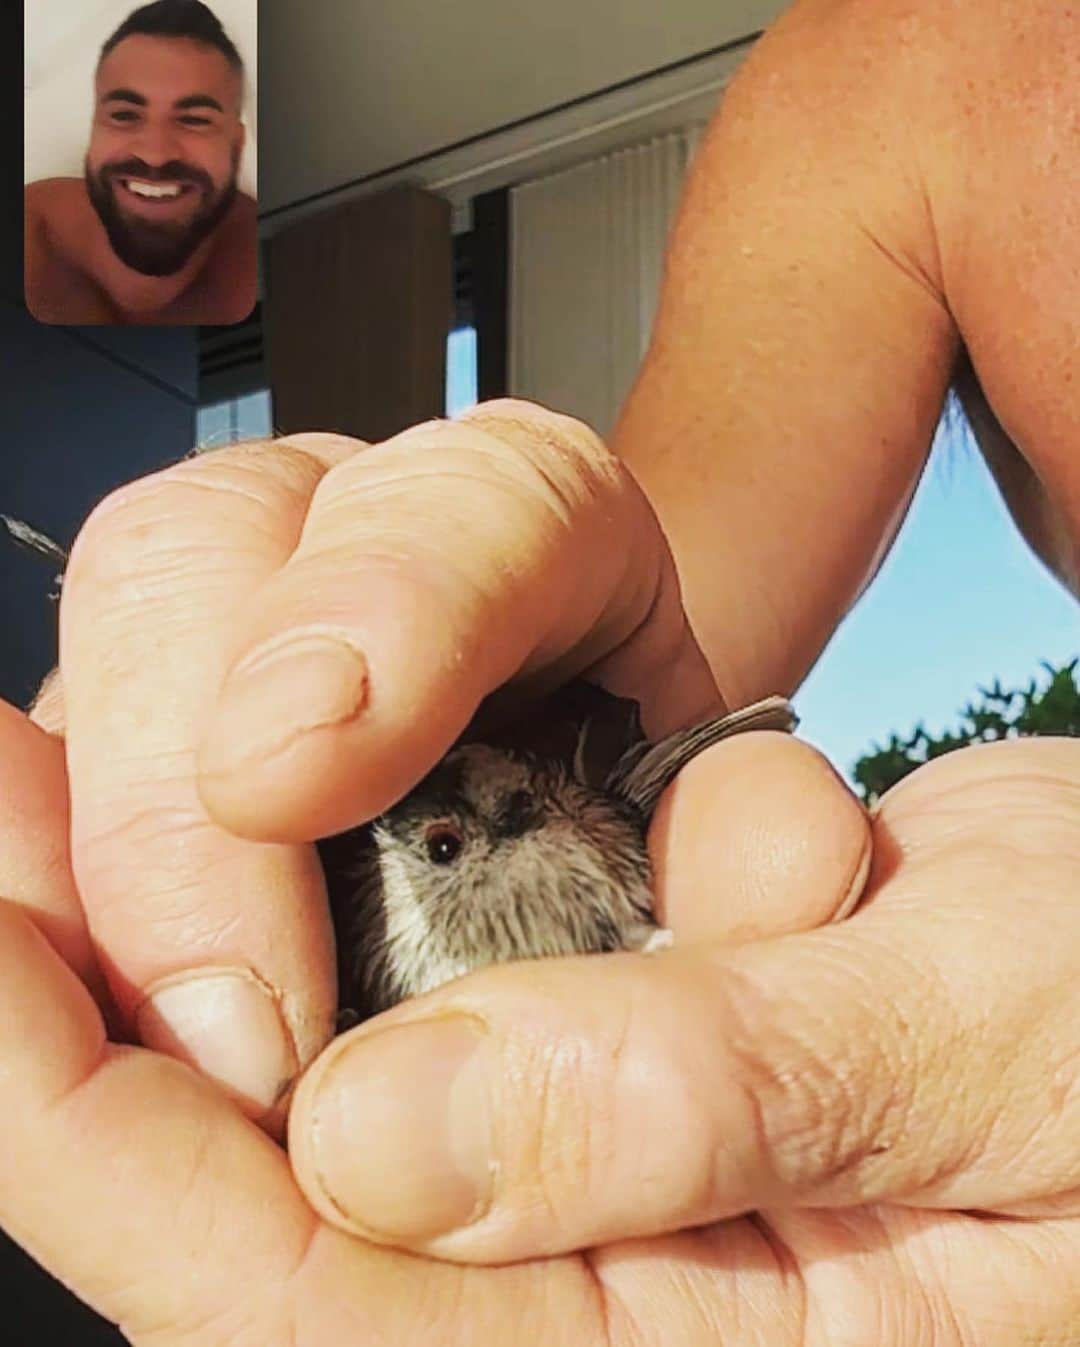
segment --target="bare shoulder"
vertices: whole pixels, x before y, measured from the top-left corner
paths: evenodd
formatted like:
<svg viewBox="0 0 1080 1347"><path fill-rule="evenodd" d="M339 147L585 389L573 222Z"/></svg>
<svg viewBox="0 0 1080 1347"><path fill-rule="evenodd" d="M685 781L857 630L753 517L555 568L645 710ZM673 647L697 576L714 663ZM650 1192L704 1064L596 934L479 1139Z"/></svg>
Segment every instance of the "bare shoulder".
<svg viewBox="0 0 1080 1347"><path fill-rule="evenodd" d="M934 216L947 297L982 393L999 427L1029 466L1023 473L1016 456L1006 459L1007 470L998 469L992 449L987 455L1017 521L1036 549L1072 590L1080 595L1080 387L1076 316L1080 309L1080 272L1075 244L1080 234L1080 12L1070 5L1039 0L1001 0L982 11L967 3L940 7L969 11L966 34L957 22L949 33L948 80L927 128L926 184ZM981 437L985 453L993 433Z"/></svg>
<svg viewBox="0 0 1080 1347"><path fill-rule="evenodd" d="M67 257L84 235L92 211L83 180L74 178L50 178L26 184L24 191L24 214L28 249L46 246Z"/></svg>
<svg viewBox="0 0 1080 1347"><path fill-rule="evenodd" d="M26 185L24 193L25 223L24 248L24 294L29 311L40 321L53 324L88 323L110 323L115 321L115 314L105 295L80 264L80 250L86 238L92 212L82 181L78 179L45 179Z"/></svg>
<svg viewBox="0 0 1080 1347"><path fill-rule="evenodd" d="M219 240L196 292L192 297L193 311L198 313L197 321L209 324L230 324L242 321L248 317L255 305L257 290L258 234L257 204L251 197L241 193L237 196L221 230Z"/></svg>
<svg viewBox="0 0 1080 1347"><path fill-rule="evenodd" d="M861 85L865 94L876 88L887 98L891 90L903 89L926 74L996 74L973 88L962 84L940 89L934 105L908 108L910 118L917 120L950 103L953 94L962 100L976 93L983 104L1007 102L1007 83L998 78L1012 71L1022 83L1046 78L1064 92L1076 80L1077 12L1058 0L949 0L796 0L763 37L746 64L768 63L772 52L794 44L814 61L801 63L806 78L824 76L822 98L830 99L833 79L845 86ZM786 72L798 82L799 72L790 66Z"/></svg>
<svg viewBox="0 0 1080 1347"><path fill-rule="evenodd" d="M1053 0L800 0L759 43L734 88L737 116L765 121L761 140L798 136L811 166L800 186L827 211L850 214L884 254L940 299L970 357L969 382L998 425L980 437L985 451L992 438L1011 442L1030 466L1022 490L1039 505L1023 512L1050 522L1025 526L1016 508L1018 464L1000 484L1031 542L1069 583L1080 577L1080 375L1077 370L1076 314L1080 311L1080 276L1075 243L1080 234L1080 9Z"/></svg>
<svg viewBox="0 0 1080 1347"><path fill-rule="evenodd" d="M227 256L231 264L250 255L254 256L257 244L258 228L257 206L254 199L239 192L221 226L216 254L219 259Z"/></svg>
<svg viewBox="0 0 1080 1347"><path fill-rule="evenodd" d="M258 209L256 200L245 193L238 192L234 209L237 218L246 224L254 224L257 220Z"/></svg>
<svg viewBox="0 0 1080 1347"><path fill-rule="evenodd" d="M823 171L808 177L805 185L826 195L853 190L863 204L867 227L904 230L916 221L943 235L973 210L972 189L1023 183L1079 151L1076 89L1080 87L1080 12L1055 0L879 0L797 0L756 44L735 80L722 110L728 121L739 121L767 147L770 140L788 145L793 134ZM923 240L933 246L922 259L931 280L942 289L956 278L938 271L938 237ZM1076 177L1063 173L1049 189L1063 199ZM928 208L919 220L914 210L922 204Z"/></svg>
<svg viewBox="0 0 1080 1347"><path fill-rule="evenodd" d="M80 208L87 199L85 185L81 179L73 178L48 178L26 184L24 191L24 201L27 213L32 213L40 217L46 217L57 210Z"/></svg>

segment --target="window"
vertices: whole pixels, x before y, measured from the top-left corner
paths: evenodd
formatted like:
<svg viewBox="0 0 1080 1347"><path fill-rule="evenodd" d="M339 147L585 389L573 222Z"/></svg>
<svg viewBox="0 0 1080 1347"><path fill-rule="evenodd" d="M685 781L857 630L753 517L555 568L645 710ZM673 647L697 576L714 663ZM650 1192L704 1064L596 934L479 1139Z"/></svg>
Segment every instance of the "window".
<svg viewBox="0 0 1080 1347"><path fill-rule="evenodd" d="M453 326L448 338L445 401L445 415L452 418L478 402L478 345L474 283L474 233L470 231L456 234L453 241Z"/></svg>
<svg viewBox="0 0 1080 1347"><path fill-rule="evenodd" d="M446 415L452 417L472 406L478 401L477 336L475 327L469 325L457 328L449 334L447 356Z"/></svg>
<svg viewBox="0 0 1080 1347"><path fill-rule="evenodd" d="M196 427L196 438L199 449L211 449L240 440L271 436L273 432L272 399L270 389L263 389L252 393L198 408Z"/></svg>

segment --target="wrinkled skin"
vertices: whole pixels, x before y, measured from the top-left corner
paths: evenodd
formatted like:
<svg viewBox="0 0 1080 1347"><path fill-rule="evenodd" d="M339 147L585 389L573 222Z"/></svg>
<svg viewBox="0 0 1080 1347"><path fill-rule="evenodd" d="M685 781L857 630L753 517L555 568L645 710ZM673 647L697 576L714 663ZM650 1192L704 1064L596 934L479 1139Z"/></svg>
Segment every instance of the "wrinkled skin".
<svg viewBox="0 0 1080 1347"><path fill-rule="evenodd" d="M91 738L139 705L138 670L161 629L189 673L244 610L274 620L243 591L289 584L288 568L267 581L255 559L288 506L309 498L323 453L345 472L379 473L381 449L344 457L342 441L311 437L302 448L247 446L181 465L114 498L84 533L65 586L64 645L88 671L99 649L104 687L126 660L125 696L83 718L69 689L69 761L116 792L152 789L153 814L133 817L133 832L92 829L76 804L71 842L83 893L109 897L87 913L121 1017L167 1053L105 1044L101 1017L84 984L104 1000L67 857L65 765L59 743L12 710L5 714L2 794L21 811L3 839L3 921L0 1218L23 1243L140 1344L335 1343L345 1323L363 1340L408 1341L439 1325L439 1342L467 1344L528 1329L550 1343L842 1341L984 1343L1067 1340L1077 1312L1069 1271L1078 1253L1075 1095L1067 1053L1077 1018L1077 914L1066 887L1077 866L1076 744L1060 741L992 746L937 763L891 794L873 823L873 868L864 814L814 750L780 734L754 733L718 745L688 767L660 805L650 836L662 917L677 933L673 951L508 966L473 975L337 1039L300 1082L290 1121L292 1164L244 1113L274 1129L280 1116L249 1058L241 1064L146 1013L145 993L186 959L190 970L238 966L246 936L263 985L307 990L309 1003L279 1001L299 1043L323 1005L322 1033L305 1044L308 1059L328 1036L333 994L317 876L302 845L255 846L209 822L175 743L206 719L176 659L161 661L146 704L170 708L147 755L103 761ZM464 1098L488 1088L499 1179L487 1215L463 1224L462 1150L443 1161L430 1140L444 1111L426 1102L420 1082L439 1082L446 1041L372 1036L418 1017L442 1031L458 1011L487 1028L490 1057ZM174 847L146 847L146 869L120 864L152 819L181 822ZM175 875L241 875L260 866L259 908L243 908L243 885L179 886ZM123 593L158 594L160 628L148 631ZM177 555L228 571L234 590L201 571L178 585ZM191 541L232 526L237 549L201 554ZM525 1261L490 1268L433 1263L370 1241L471 1262ZM427 446L474 434L468 424L423 431ZM172 1056L199 1058L233 1101ZM250 945L261 922L294 938ZM58 728L56 688L35 713ZM863 906L847 922L831 926L864 888ZM537 412L546 433L582 434ZM180 509L198 481L199 512Z"/></svg>
<svg viewBox="0 0 1080 1347"><path fill-rule="evenodd" d="M962 338L997 418L1023 449L1003 479L1020 526L1066 583L1080 574L1080 381L1074 380L1076 275L1060 239L1075 237L1075 29L1064 6L803 1L757 50L706 143L677 233L655 341L608 454L580 425L521 404L495 404L371 448L319 435L221 452L120 490L92 516L75 547L61 611L61 676L34 716L57 730L66 694L67 752L13 711L4 718L0 971L0 1222L139 1344L461 1342L532 1336L542 1342L994 1347L1079 1339L1080 1186L1078 746L1070 741L1000 743L935 762L892 792L870 824L821 759L799 742L747 734L692 763L662 802L649 839L672 951L506 966L463 979L327 1044L335 1005L329 925L311 839L370 818L422 777L481 707L496 718L580 672L641 703L650 735L770 692L791 692L884 552L915 482ZM95 992L124 1036L145 1047L105 1046Z"/></svg>

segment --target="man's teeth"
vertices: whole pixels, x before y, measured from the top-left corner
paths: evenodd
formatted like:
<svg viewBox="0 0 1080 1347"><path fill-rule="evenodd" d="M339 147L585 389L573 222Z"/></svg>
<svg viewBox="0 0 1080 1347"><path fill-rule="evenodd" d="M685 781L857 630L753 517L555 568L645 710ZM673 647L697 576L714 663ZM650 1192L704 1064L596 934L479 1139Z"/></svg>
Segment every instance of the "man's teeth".
<svg viewBox="0 0 1080 1347"><path fill-rule="evenodd" d="M154 184L132 180L128 180L126 185L129 191L140 196L156 199L179 196L182 187L177 183L170 184Z"/></svg>

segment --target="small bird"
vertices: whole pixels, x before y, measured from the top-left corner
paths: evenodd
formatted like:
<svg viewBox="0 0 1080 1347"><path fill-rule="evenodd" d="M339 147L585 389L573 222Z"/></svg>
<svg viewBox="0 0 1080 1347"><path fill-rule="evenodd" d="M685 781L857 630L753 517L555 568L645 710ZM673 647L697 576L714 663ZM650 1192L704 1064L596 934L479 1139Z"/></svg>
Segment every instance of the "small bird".
<svg viewBox="0 0 1080 1347"><path fill-rule="evenodd" d="M541 703L528 722L480 739L462 738L411 792L372 822L319 843L338 943L340 1030L489 963L622 949L652 951L671 942L653 916L646 832L660 794L687 762L720 739L752 729L794 730L798 720L786 699L773 697L649 744L641 728L638 704L577 679Z"/></svg>

